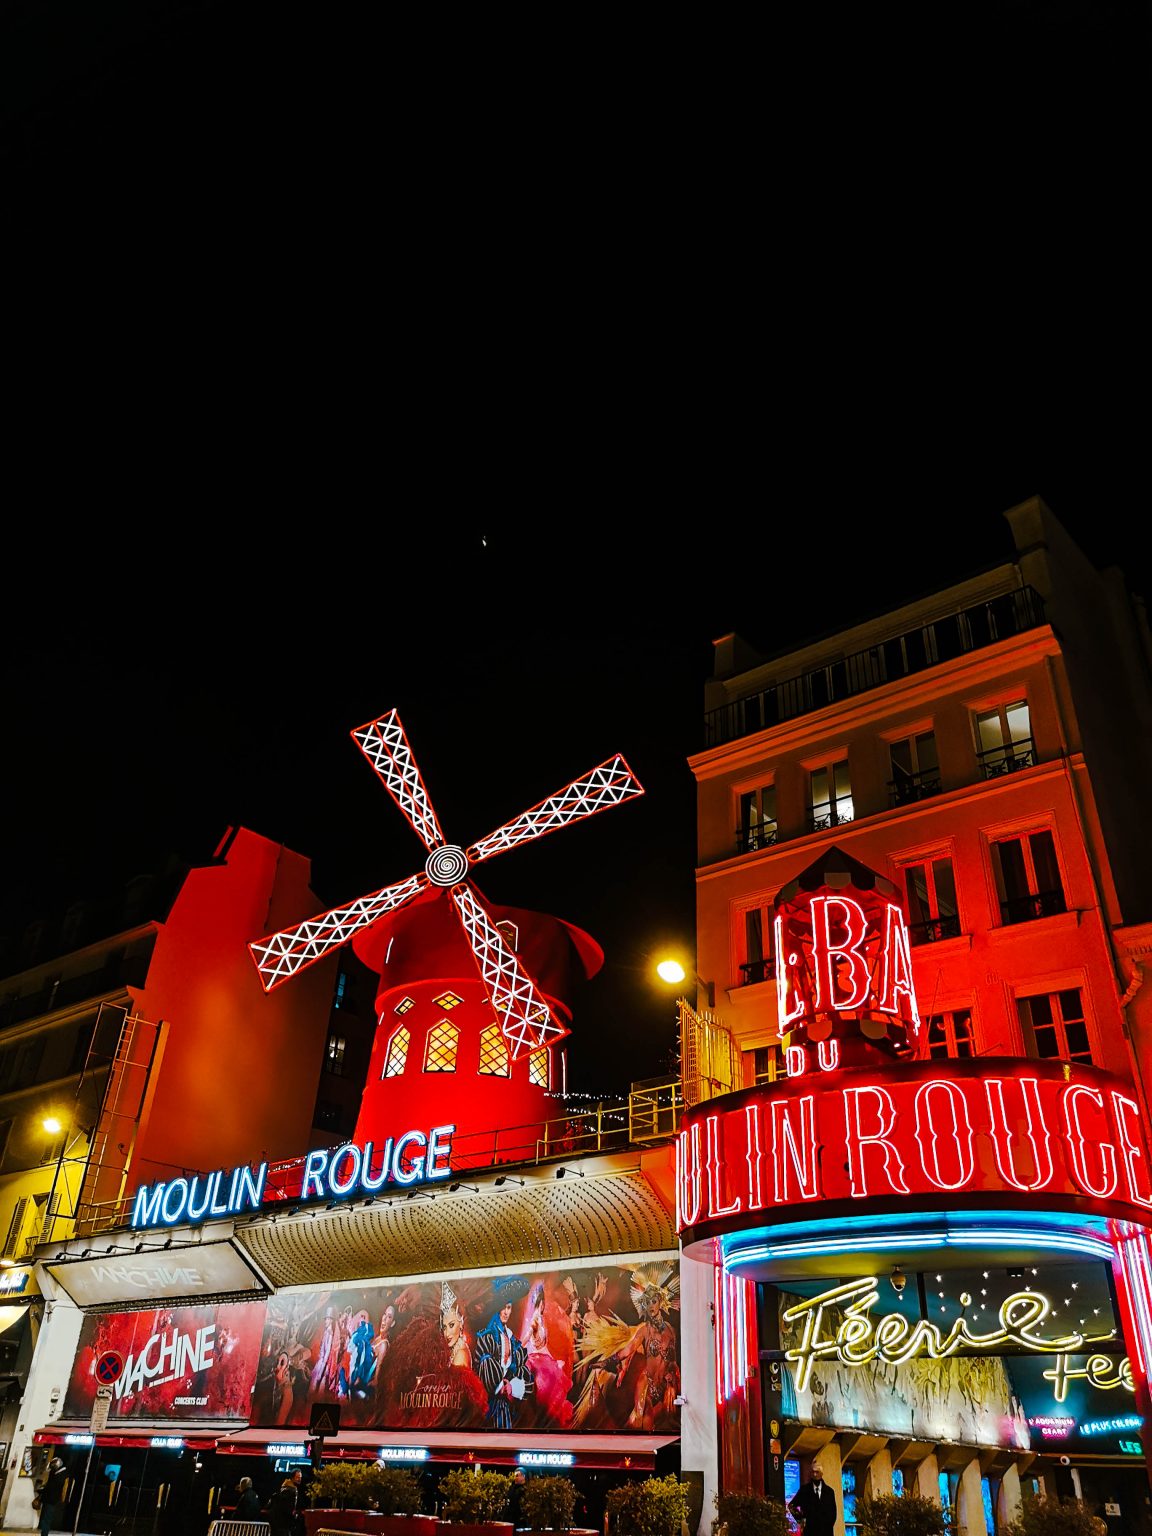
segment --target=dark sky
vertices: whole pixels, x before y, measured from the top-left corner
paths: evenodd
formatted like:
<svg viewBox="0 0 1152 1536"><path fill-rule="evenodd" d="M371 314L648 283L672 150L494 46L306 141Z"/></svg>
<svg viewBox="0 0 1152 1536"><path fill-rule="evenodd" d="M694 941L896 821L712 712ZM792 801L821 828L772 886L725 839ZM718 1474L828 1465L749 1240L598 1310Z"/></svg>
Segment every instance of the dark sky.
<svg viewBox="0 0 1152 1536"><path fill-rule="evenodd" d="M1147 9L1141 6L999 3L833 25L827 12L759 28L602 37L436 14L393 31L374 14L289 5L39 3L8 5L0 25L1 169L9 251L3 641L5 907L18 912L50 893L101 888L172 850L201 859L235 820L312 857L316 892L333 905L418 869L421 847L348 735L365 720L398 709L448 838L466 844L619 750L647 788L644 798L489 862L475 879L491 899L546 908L589 929L609 954L571 1048L574 1083L592 1089L664 1070L672 1040L672 1005L650 992L643 969L666 936L692 934L694 785L685 760L698 746L712 639L734 628L772 652L1011 555L1006 508L1041 493L1097 561L1120 560L1139 590L1148 569Z"/></svg>

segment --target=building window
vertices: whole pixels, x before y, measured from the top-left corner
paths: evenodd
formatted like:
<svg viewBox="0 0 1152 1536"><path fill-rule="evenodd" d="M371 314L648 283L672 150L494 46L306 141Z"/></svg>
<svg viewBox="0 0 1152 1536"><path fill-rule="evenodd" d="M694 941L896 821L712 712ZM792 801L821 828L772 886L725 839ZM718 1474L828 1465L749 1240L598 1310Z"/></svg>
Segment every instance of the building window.
<svg viewBox="0 0 1152 1536"><path fill-rule="evenodd" d="M889 785L891 805L897 806L915 802L941 792L941 785L934 732L928 731L889 743L892 775Z"/></svg>
<svg viewBox="0 0 1152 1536"><path fill-rule="evenodd" d="M347 975L345 971L341 970L338 974L333 1004L334 1009L338 1009L343 1005L347 988Z"/></svg>
<svg viewBox="0 0 1152 1536"><path fill-rule="evenodd" d="M854 814L847 759L810 771L810 809L809 816L810 830L819 831L853 820Z"/></svg>
<svg viewBox="0 0 1152 1536"><path fill-rule="evenodd" d="M334 1031L330 1031L328 1036L324 1067L325 1071L331 1075L342 1076L344 1072L346 1044L345 1037Z"/></svg>
<svg viewBox="0 0 1152 1536"><path fill-rule="evenodd" d="M1064 912L1066 908L1053 836L1049 829L995 840L990 847L1002 922L1010 925Z"/></svg>
<svg viewBox="0 0 1152 1536"><path fill-rule="evenodd" d="M446 1012L450 1011L461 1004L462 1000L459 996L454 993L449 991L434 999L433 1000L434 1005Z"/></svg>
<svg viewBox="0 0 1152 1536"><path fill-rule="evenodd" d="M409 996L405 996L394 1006L394 1013L399 1016L403 1016L415 1006L415 1000Z"/></svg>
<svg viewBox="0 0 1152 1536"><path fill-rule="evenodd" d="M939 855L905 867L903 872L906 895L910 942L915 945L956 937L961 933L952 860L950 856Z"/></svg>
<svg viewBox="0 0 1152 1536"><path fill-rule="evenodd" d="M43 1226L48 1198L45 1193L32 1196L22 1196L16 1201L3 1250L4 1257L18 1261L29 1255L39 1239Z"/></svg>
<svg viewBox="0 0 1152 1536"><path fill-rule="evenodd" d="M947 1013L930 1016L926 1021L929 1055L934 1058L971 1058L975 1053L971 1011L966 1008Z"/></svg>
<svg viewBox="0 0 1152 1536"><path fill-rule="evenodd" d="M509 1060L506 1040L499 1026L493 1025L487 1027L481 1032L480 1045L479 1072L483 1075L509 1076Z"/></svg>
<svg viewBox="0 0 1152 1536"><path fill-rule="evenodd" d="M1054 993L1018 998L1017 1003L1018 1014L1022 1027L1027 1053L1035 1058L1091 1062L1092 1057L1080 989L1069 988Z"/></svg>
<svg viewBox="0 0 1152 1536"><path fill-rule="evenodd" d="M777 842L778 830L776 815L776 793L774 784L739 795L739 825L737 829L737 846L740 853L772 846Z"/></svg>
<svg viewBox="0 0 1152 1536"><path fill-rule="evenodd" d="M751 1081L755 1084L771 1083L783 1078L785 1075L782 1052L779 1046L772 1045L753 1049L745 1054L745 1058L751 1057L752 1073Z"/></svg>
<svg viewBox="0 0 1152 1536"><path fill-rule="evenodd" d="M505 920L496 924L497 929L509 949L517 951L519 946L518 933L518 924Z"/></svg>
<svg viewBox="0 0 1152 1536"><path fill-rule="evenodd" d="M1033 765L1035 758L1030 729L1030 717L1027 702L1022 700L975 714L978 759L984 778L990 778Z"/></svg>
<svg viewBox="0 0 1152 1536"><path fill-rule="evenodd" d="M384 1078L400 1076L404 1073L410 1041L410 1033L406 1027L400 1026L393 1035L388 1046L386 1061L382 1077Z"/></svg>
<svg viewBox="0 0 1152 1536"><path fill-rule="evenodd" d="M430 1032L427 1039L424 1068L425 1072L455 1072L456 1063L459 1035L458 1029L443 1019Z"/></svg>
<svg viewBox="0 0 1152 1536"><path fill-rule="evenodd" d="M548 1049L544 1047L531 1053L529 1059L529 1082L534 1086L547 1088L549 1081L549 1066Z"/></svg>
<svg viewBox="0 0 1152 1536"><path fill-rule="evenodd" d="M745 909L743 915L743 947L744 959L739 963L743 985L751 985L772 980L775 974L773 955L773 911L769 905L764 904Z"/></svg>

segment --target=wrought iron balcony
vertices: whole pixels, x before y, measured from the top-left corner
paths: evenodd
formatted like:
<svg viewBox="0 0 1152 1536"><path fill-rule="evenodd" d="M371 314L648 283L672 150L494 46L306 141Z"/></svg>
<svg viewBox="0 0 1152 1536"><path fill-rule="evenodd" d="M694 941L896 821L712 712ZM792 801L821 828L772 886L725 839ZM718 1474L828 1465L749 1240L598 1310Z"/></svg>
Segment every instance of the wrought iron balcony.
<svg viewBox="0 0 1152 1536"><path fill-rule="evenodd" d="M927 770L913 775L904 775L888 782L889 802L892 807L910 804L941 793L942 785L939 770Z"/></svg>
<svg viewBox="0 0 1152 1536"><path fill-rule="evenodd" d="M742 985L752 985L775 979L775 964L773 958L769 958L747 962L740 965L740 969L742 976Z"/></svg>
<svg viewBox="0 0 1152 1536"><path fill-rule="evenodd" d="M1046 622L1041 596L1031 587L1020 587L984 603L977 604L891 638L869 648L733 701L705 714L705 745L710 748L814 711L1032 629Z"/></svg>
<svg viewBox="0 0 1152 1536"><path fill-rule="evenodd" d="M834 811L821 812L809 811L807 818L807 827L810 832L829 830L834 826L848 824L855 818L851 815Z"/></svg>
<svg viewBox="0 0 1152 1536"><path fill-rule="evenodd" d="M911 944L916 945L935 942L961 936L960 920L957 914L910 925L908 931Z"/></svg>
<svg viewBox="0 0 1152 1536"><path fill-rule="evenodd" d="M1025 740L977 753L978 760L983 776L988 779L1033 766L1035 762L1035 754L1034 743L1030 737Z"/></svg>
<svg viewBox="0 0 1152 1536"><path fill-rule="evenodd" d="M736 828L736 844L738 852L754 851L775 845L778 840L778 828L774 825L762 825L740 827Z"/></svg>
<svg viewBox="0 0 1152 1536"><path fill-rule="evenodd" d="M1001 921L1007 926L1063 913L1067 910L1064 894L1061 890L1052 890L1035 895L1013 898L1000 903Z"/></svg>

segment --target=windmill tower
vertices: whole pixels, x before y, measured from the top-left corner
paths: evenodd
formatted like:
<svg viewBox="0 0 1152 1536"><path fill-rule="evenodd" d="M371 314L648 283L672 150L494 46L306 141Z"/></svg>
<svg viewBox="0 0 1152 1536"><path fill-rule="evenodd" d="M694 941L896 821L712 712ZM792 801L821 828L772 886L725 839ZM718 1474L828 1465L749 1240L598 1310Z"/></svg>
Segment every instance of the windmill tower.
<svg viewBox="0 0 1152 1536"><path fill-rule="evenodd" d="M555 1047L569 1033L571 984L580 976L594 976L604 958L591 936L548 914L496 906L487 902L468 877L470 869L501 853L644 793L622 756L613 757L465 849L446 842L396 711L351 732L428 853L421 872L249 946L267 992L349 940L359 958L381 976L376 998L376 1035L354 1141L379 1144L413 1126L454 1125L454 1168L521 1159L535 1147L534 1125L556 1113L548 1097L558 1075Z"/></svg>

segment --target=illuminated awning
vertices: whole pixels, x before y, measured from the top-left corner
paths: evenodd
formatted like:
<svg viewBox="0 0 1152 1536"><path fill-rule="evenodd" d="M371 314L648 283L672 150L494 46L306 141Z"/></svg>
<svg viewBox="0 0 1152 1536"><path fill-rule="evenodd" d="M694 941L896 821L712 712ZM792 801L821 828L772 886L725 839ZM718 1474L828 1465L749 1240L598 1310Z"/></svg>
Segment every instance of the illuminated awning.
<svg viewBox="0 0 1152 1536"><path fill-rule="evenodd" d="M4 1334L26 1320L29 1314L29 1309L27 1305L0 1305L0 1335Z"/></svg>
<svg viewBox="0 0 1152 1536"><path fill-rule="evenodd" d="M136 1422L111 1425L104 1431L93 1435L86 1423L53 1423L34 1432L33 1441L38 1444L71 1445L93 1444L102 1448L136 1448L166 1450L181 1449L174 1442L179 1441L205 1449L211 1448L220 1436L228 1432L227 1426L167 1421L146 1423Z"/></svg>
<svg viewBox="0 0 1152 1536"><path fill-rule="evenodd" d="M426 1449L426 1458L411 1454L397 1460L516 1465L523 1453L543 1457L572 1455L573 1461L565 1464L580 1467L654 1469L658 1453L680 1443L677 1436L609 1435L457 1431L432 1430L399 1432L361 1429L344 1431L323 1441L325 1459L376 1460L384 1447L413 1454ZM307 1447L311 1439L306 1431L269 1428L249 1428L218 1436L216 1448L220 1453L256 1456L269 1454L269 1447L300 1443ZM535 1465L550 1465L542 1460Z"/></svg>

